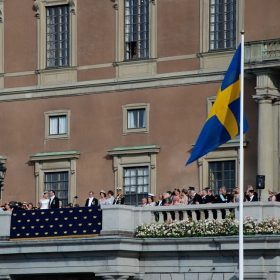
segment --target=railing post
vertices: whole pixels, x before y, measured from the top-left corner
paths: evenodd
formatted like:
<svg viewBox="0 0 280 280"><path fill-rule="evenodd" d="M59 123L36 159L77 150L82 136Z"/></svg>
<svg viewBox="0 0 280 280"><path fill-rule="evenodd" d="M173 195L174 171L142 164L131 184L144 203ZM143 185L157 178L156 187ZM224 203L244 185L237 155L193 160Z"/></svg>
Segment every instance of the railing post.
<svg viewBox="0 0 280 280"><path fill-rule="evenodd" d="M213 209L209 210L208 211L208 219L211 220L213 219Z"/></svg>
<svg viewBox="0 0 280 280"><path fill-rule="evenodd" d="M168 211L166 212L167 216L167 221L171 220L172 218L170 211Z"/></svg>
<svg viewBox="0 0 280 280"><path fill-rule="evenodd" d="M193 221L197 221L197 218L195 210L191 210L191 216Z"/></svg>
<svg viewBox="0 0 280 280"><path fill-rule="evenodd" d="M206 210L199 210L200 212L200 220L204 221L205 219L205 212L204 211Z"/></svg>
<svg viewBox="0 0 280 280"><path fill-rule="evenodd" d="M186 211L182 211L183 213L183 220L188 220L188 212Z"/></svg>
<svg viewBox="0 0 280 280"><path fill-rule="evenodd" d="M162 211L158 212L159 214L159 221L157 222L161 223L164 223L164 216Z"/></svg>
<svg viewBox="0 0 280 280"><path fill-rule="evenodd" d="M222 214L221 209L217 209L217 220L220 221L222 220Z"/></svg>

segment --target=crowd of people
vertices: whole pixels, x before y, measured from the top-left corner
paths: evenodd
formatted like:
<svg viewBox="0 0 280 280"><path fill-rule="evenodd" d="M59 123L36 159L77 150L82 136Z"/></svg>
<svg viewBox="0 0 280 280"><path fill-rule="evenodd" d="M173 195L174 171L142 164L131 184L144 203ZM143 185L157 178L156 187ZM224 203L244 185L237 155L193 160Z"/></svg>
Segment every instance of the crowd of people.
<svg viewBox="0 0 280 280"><path fill-rule="evenodd" d="M157 201L155 196L150 192L147 197L143 197L142 200L141 207L156 206L170 206L174 205L178 206L183 205L201 204L224 203L238 203L242 198L244 202L251 202L260 201L257 193L251 185L248 185L243 196L240 194L240 190L238 186L229 194L224 186L219 189L219 194L213 195L211 188L206 188L196 192L194 187L190 187L187 189L182 189L176 188L172 191L168 191L164 193L160 193ZM55 194L55 190L48 191L44 191L43 195L38 204L35 208L32 203L20 202L10 202L3 205L0 199L0 211L27 210L45 209L78 207L81 205L70 203L64 206ZM94 192L90 191L84 206L96 206L120 204L125 204L125 197L122 193L122 189L120 186L117 190L117 194L115 198L112 189L107 192L101 190L99 194L100 198L98 199L94 197ZM268 201L280 201L280 193L275 192L273 189L268 189L269 196Z"/></svg>
<svg viewBox="0 0 280 280"><path fill-rule="evenodd" d="M59 199L55 194L55 190L48 191L44 191L42 197L35 208L32 203L14 201L5 203L6 204L2 205L2 201L0 199L0 211L26 210L48 209L61 208L66 207L64 208L79 207L81 205L77 204L70 203L64 206L63 206L61 201ZM119 204L124 204L125 198L122 192L122 188L117 188L117 194L114 198L114 193L111 189L107 193L103 190L100 191L100 198L98 199L94 197L94 192L90 190L88 199L86 201L84 206L97 206Z"/></svg>
<svg viewBox="0 0 280 280"><path fill-rule="evenodd" d="M248 185L243 195L240 194L240 190L238 186L229 194L224 186L219 189L219 194L213 195L213 191L209 188L206 188L196 192L194 187L190 187L187 189L182 189L176 188L172 191L168 191L165 193L160 193L157 200L153 194L149 193L147 199L146 197L142 198L142 202L141 207L154 206L170 206L174 205L178 206L183 205L202 204L223 203L238 203L241 199L245 202L254 202L259 201L258 193L254 189L252 185ZM280 193L275 192L273 189L268 189L269 196L268 201L280 201Z"/></svg>

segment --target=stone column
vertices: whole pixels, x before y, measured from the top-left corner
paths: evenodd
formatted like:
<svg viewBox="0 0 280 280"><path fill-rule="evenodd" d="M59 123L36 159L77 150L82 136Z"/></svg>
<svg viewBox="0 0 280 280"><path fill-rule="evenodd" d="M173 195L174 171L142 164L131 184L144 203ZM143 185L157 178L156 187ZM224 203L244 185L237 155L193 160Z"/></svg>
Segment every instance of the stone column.
<svg viewBox="0 0 280 280"><path fill-rule="evenodd" d="M254 70L257 78L256 94L254 97L257 102L258 102L259 106L258 133L258 175L265 175L265 189L261 191L261 201L267 201L269 195L267 191L270 188L278 188L278 184L276 187L275 177L275 169L276 169L274 165L275 161L273 152L275 149L275 140L278 144L279 140L279 137L275 135L276 124L275 119L275 111L273 114L273 104L279 97L279 72L268 68L266 69ZM277 154L278 159L277 162L277 166L279 169L279 158Z"/></svg>
<svg viewBox="0 0 280 280"><path fill-rule="evenodd" d="M280 192L280 172L279 168L280 160L280 153L279 155L280 149L280 101L278 98L278 100L274 102L272 109L273 123L273 139L276 139L273 143L273 168L274 168L273 172L274 176L273 179L274 184L273 188L276 192Z"/></svg>
<svg viewBox="0 0 280 280"><path fill-rule="evenodd" d="M258 125L259 123L258 130L258 175L265 175L265 188L261 194L261 200L266 202L268 197L267 188L273 188L273 146L272 111L272 100L266 99L259 99L259 116Z"/></svg>

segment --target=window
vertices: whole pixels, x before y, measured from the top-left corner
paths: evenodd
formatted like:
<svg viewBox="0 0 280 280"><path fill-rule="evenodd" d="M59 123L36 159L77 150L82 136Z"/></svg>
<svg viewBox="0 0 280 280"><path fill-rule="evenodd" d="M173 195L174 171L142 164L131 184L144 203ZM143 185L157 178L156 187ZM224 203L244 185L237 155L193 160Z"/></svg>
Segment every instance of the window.
<svg viewBox="0 0 280 280"><path fill-rule="evenodd" d="M50 124L50 130L49 134L52 135L62 134L66 134L67 130L67 116L63 115L61 116L52 116L49 118Z"/></svg>
<svg viewBox="0 0 280 280"><path fill-rule="evenodd" d="M144 109L140 109L138 110L129 110L127 111L128 127L126 128L130 129L141 128L145 128L146 126L146 110Z"/></svg>
<svg viewBox="0 0 280 280"><path fill-rule="evenodd" d="M211 50L227 48L236 48L236 0L210 0L210 48Z"/></svg>
<svg viewBox="0 0 280 280"><path fill-rule="evenodd" d="M122 147L118 147L108 151L109 155L113 156L113 162L115 185L115 189L120 186L124 187L123 188L123 193L125 196L125 204L132 205L140 205L142 197L147 197L148 191L156 195L156 154L160 152L160 147L153 145L148 146L142 146Z"/></svg>
<svg viewBox="0 0 280 280"><path fill-rule="evenodd" d="M71 202L76 195L76 160L79 159L80 153L76 151L57 151L59 152L42 153L38 153L34 155L30 156L31 162L34 162L34 167L36 182L36 201L38 202L42 197L44 190L50 190L52 189L56 191L56 196L62 201L64 206L69 202Z"/></svg>
<svg viewBox="0 0 280 280"><path fill-rule="evenodd" d="M57 172L53 173L45 173L45 179L44 184L45 188L44 189L48 191L53 190L55 191L56 198L57 196L62 203L63 207L64 206L68 204L68 187L69 179L68 172Z"/></svg>
<svg viewBox="0 0 280 280"><path fill-rule="evenodd" d="M222 161L210 162L209 165L209 186L213 191L216 194L218 194L221 187L226 187L227 191L227 192L231 192L236 186L236 163L233 159L233 161Z"/></svg>
<svg viewBox="0 0 280 280"><path fill-rule="evenodd" d="M70 57L69 53L70 51L70 44L69 35L70 37L69 28L69 5L65 5L61 6L53 6L47 8L47 42L47 67L70 66L70 61L69 63Z"/></svg>
<svg viewBox="0 0 280 280"><path fill-rule="evenodd" d="M115 0L116 20L116 60L113 64L116 70L116 78L149 77L156 75L157 51L157 5L155 0Z"/></svg>
<svg viewBox="0 0 280 280"><path fill-rule="evenodd" d="M140 103L142 104L131 104L123 105L122 109L123 111L123 134L125 135L133 133L148 133L149 131L149 104L145 104Z"/></svg>
<svg viewBox="0 0 280 280"><path fill-rule="evenodd" d="M125 0L125 59L148 58L149 56L149 0Z"/></svg>
<svg viewBox="0 0 280 280"><path fill-rule="evenodd" d="M37 68L35 72L38 76L38 85L51 85L75 83L77 80L77 6L77 0L34 0L34 4L33 9L37 18L37 36L38 40L37 45L38 50L37 63Z"/></svg>
<svg viewBox="0 0 280 280"><path fill-rule="evenodd" d="M70 111L68 110L54 110L56 111L51 111L45 112L45 140L60 139L69 139L70 137Z"/></svg>
<svg viewBox="0 0 280 280"><path fill-rule="evenodd" d="M141 204L141 200L143 197L147 197L147 195L149 191L149 170L148 166L144 166L144 167L123 168L124 175L123 180L124 184L123 186L125 198L125 204L130 205L137 205Z"/></svg>

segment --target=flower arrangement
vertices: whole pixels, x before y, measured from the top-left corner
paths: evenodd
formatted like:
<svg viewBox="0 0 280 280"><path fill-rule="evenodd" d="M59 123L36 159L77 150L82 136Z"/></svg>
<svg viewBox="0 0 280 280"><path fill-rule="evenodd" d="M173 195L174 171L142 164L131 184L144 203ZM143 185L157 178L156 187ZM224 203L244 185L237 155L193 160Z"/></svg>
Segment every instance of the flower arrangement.
<svg viewBox="0 0 280 280"><path fill-rule="evenodd" d="M149 224L143 224L137 227L135 233L135 237L140 238L157 238L176 237L174 238L183 237L206 236L223 236L238 235L239 231L239 224L238 220L230 216L229 216L224 219L220 221L212 219L213 220L208 219L204 220L194 221L190 219L179 221L175 220L171 220L164 223L160 223L156 222ZM267 234L280 234L280 220L275 218L265 217L264 220L258 220L248 216L243 220L243 231L244 235Z"/></svg>

